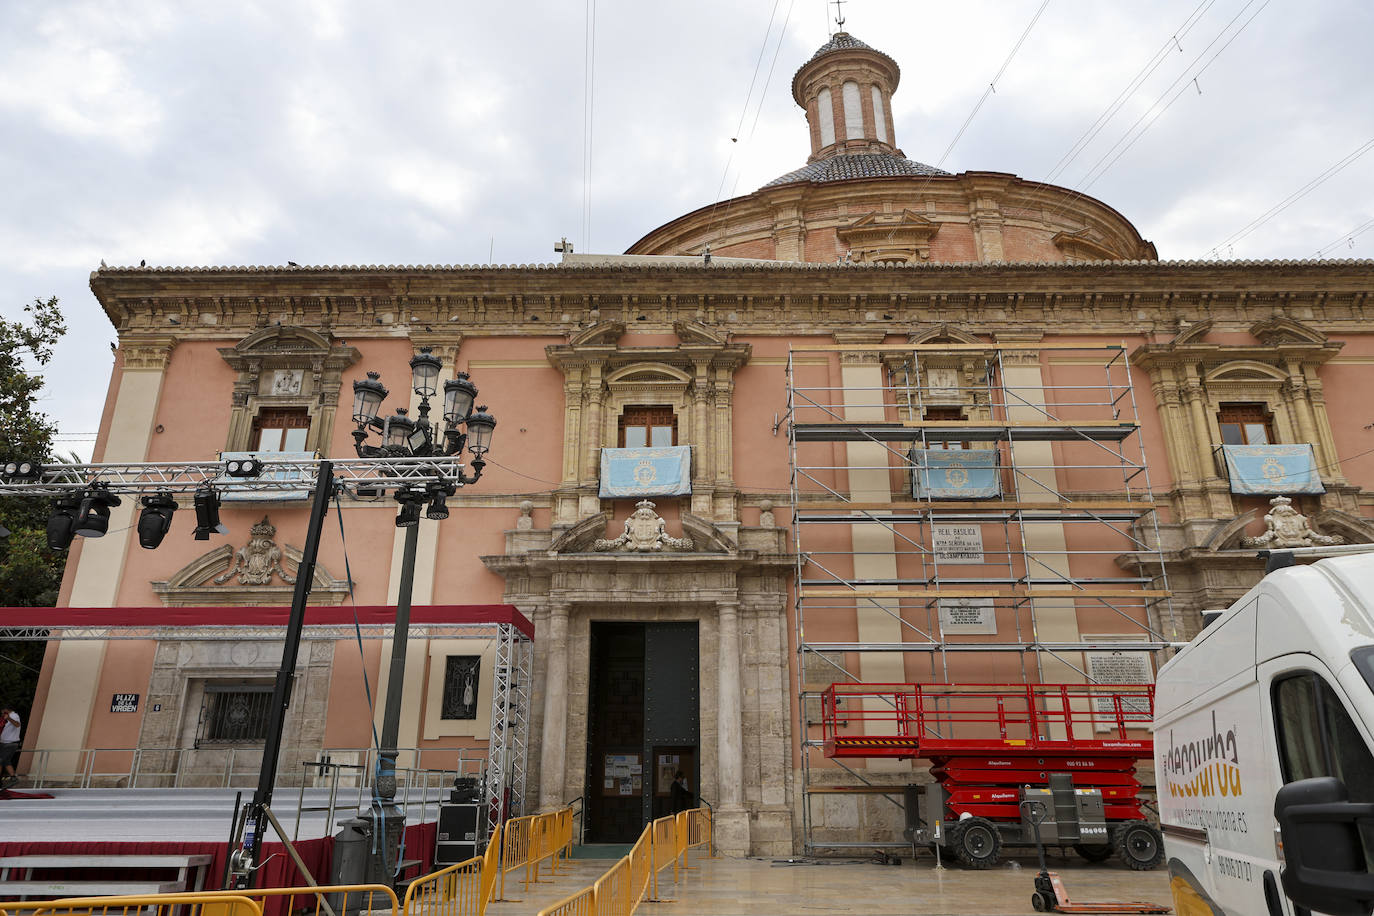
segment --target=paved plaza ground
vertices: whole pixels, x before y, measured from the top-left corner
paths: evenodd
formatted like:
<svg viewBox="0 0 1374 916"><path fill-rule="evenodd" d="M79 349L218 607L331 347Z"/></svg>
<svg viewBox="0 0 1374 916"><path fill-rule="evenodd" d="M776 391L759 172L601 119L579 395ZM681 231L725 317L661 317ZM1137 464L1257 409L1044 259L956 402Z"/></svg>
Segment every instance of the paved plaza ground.
<svg viewBox="0 0 1374 916"><path fill-rule="evenodd" d="M670 916L807 916L823 914L870 914L874 916L932 916L936 914L1033 914L1030 899L1037 867L1034 856L1011 860L987 871L972 871L955 866L936 869L932 857L906 858L901 866L884 866L856 859L822 859L791 862L779 859L721 859L704 861L694 852L690 858L700 868L686 873L673 885L671 868L660 873L659 894L674 902L640 905L639 914ZM1051 857L1050 867L1062 876L1074 901L1141 900L1169 905L1170 901L1166 871L1135 872L1115 863L1089 864L1072 855L1066 858ZM556 885L543 885L524 896L520 903L494 903L487 911L492 916L531 914L582 886L592 883L612 861L579 859L570 861ZM521 896L518 879L507 896Z"/></svg>

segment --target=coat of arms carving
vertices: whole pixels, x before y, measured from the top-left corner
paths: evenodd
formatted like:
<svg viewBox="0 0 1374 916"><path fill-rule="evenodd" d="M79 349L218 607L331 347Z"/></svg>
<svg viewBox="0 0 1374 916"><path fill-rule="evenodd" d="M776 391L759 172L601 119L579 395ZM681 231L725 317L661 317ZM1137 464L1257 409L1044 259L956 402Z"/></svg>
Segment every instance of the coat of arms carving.
<svg viewBox="0 0 1374 916"><path fill-rule="evenodd" d="M624 530L620 537L613 539L596 539L592 546L594 551L606 551L623 550L645 552L668 550L692 550L694 545L691 538L673 538L666 533L666 523L655 511L656 504L648 500L642 500L636 504L637 508L625 521Z"/></svg>
<svg viewBox="0 0 1374 916"><path fill-rule="evenodd" d="M250 542L236 552L233 564L223 575L214 579L215 584L223 584L237 574L238 582L243 585L268 585L274 572L286 583L293 584L296 578L287 573L281 562L282 552L275 542L276 528L265 515L263 520L250 529Z"/></svg>
<svg viewBox="0 0 1374 916"><path fill-rule="evenodd" d="M1312 529L1307 518L1291 506L1291 498L1276 495L1270 502L1273 508L1264 517L1266 531L1260 536L1243 538L1241 542L1244 547L1265 548L1288 548L1338 545L1344 543L1344 537L1323 535Z"/></svg>

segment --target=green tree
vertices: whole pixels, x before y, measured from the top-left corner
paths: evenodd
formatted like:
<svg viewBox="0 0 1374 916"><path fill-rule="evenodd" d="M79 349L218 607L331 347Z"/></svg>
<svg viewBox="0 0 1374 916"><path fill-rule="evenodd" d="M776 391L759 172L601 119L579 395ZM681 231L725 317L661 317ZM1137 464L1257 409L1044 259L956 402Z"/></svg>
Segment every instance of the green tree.
<svg viewBox="0 0 1374 916"><path fill-rule="evenodd" d="M55 296L47 300L36 299L24 308L25 317L16 320L0 319L0 465L19 459L50 461L56 424L34 406L44 381L36 369L51 361L54 347L67 330ZM55 606L66 557L64 553L46 549L46 523L50 508L48 501L21 497L0 497L0 521L11 533L0 541L0 607ZM46 644L40 641L0 641L0 704L13 704L27 720Z"/></svg>

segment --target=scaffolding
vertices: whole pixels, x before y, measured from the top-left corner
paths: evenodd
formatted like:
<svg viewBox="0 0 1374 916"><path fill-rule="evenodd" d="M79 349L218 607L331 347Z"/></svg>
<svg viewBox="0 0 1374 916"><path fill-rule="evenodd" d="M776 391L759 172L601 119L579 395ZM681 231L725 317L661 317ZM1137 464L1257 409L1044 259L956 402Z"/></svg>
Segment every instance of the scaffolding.
<svg viewBox="0 0 1374 916"><path fill-rule="evenodd" d="M928 684L1136 684L1153 678L1155 654L1182 645L1161 554L1159 531L1126 347L1071 343L1008 345L944 342L907 345L795 346L787 358L788 414L801 754L803 832L805 851L876 845L814 837L812 804L817 796L842 792L899 796L902 790L827 753L820 710L835 685L853 685L851 728L882 735L882 691L864 691L865 682ZM846 786L815 778L822 754L854 780Z"/></svg>

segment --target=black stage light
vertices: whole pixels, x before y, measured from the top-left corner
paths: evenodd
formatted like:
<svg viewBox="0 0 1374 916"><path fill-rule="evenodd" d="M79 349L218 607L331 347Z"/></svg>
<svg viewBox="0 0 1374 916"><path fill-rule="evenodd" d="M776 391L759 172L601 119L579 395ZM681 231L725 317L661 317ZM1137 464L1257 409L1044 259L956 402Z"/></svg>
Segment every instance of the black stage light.
<svg viewBox="0 0 1374 916"><path fill-rule="evenodd" d="M402 490L396 494L396 500L400 503L401 507L395 522L397 528L417 526L419 522L422 496L409 490Z"/></svg>
<svg viewBox="0 0 1374 916"><path fill-rule="evenodd" d="M219 514L220 500L213 488L206 486L197 490L193 501L197 523L192 536L197 540L208 540L211 533L227 534L228 530L220 521Z"/></svg>
<svg viewBox="0 0 1374 916"><path fill-rule="evenodd" d="M169 492L163 491L151 496L142 497L143 508L137 526L140 546L146 549L154 549L158 547L169 530L173 514L177 508L177 504Z"/></svg>
<svg viewBox="0 0 1374 916"><path fill-rule="evenodd" d="M449 518L449 511L446 505L446 492L442 489L437 489L433 494L430 504L426 513L426 517L433 520L442 520Z"/></svg>
<svg viewBox="0 0 1374 916"><path fill-rule="evenodd" d="M42 476L45 467L37 462L25 460L7 462L2 469L4 477L19 479L36 479Z"/></svg>
<svg viewBox="0 0 1374 916"><path fill-rule="evenodd" d="M47 541L49 550L64 550L69 547L74 536L76 515L80 502L78 496L64 496L56 501L47 523Z"/></svg>
<svg viewBox="0 0 1374 916"><path fill-rule="evenodd" d="M254 478L261 475L264 465L262 461L255 457L250 456L246 457L229 459L226 463L227 476L239 478Z"/></svg>
<svg viewBox="0 0 1374 916"><path fill-rule="evenodd" d="M108 531L110 508L121 504L122 500L116 494L110 493L102 484L88 489L81 501L74 530L75 534L85 537L103 537Z"/></svg>

